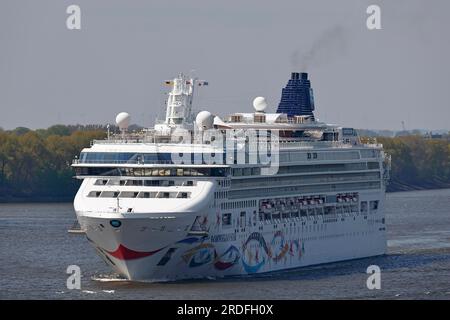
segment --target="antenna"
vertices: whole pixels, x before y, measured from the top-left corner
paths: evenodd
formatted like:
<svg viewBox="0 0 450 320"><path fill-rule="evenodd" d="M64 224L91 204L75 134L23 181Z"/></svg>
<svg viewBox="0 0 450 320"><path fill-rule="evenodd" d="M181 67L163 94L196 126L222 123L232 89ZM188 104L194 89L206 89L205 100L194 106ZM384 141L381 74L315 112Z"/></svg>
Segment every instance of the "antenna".
<svg viewBox="0 0 450 320"><path fill-rule="evenodd" d="M403 119L401 122L402 126L402 130L405 131L406 131L405 121L404 123Z"/></svg>

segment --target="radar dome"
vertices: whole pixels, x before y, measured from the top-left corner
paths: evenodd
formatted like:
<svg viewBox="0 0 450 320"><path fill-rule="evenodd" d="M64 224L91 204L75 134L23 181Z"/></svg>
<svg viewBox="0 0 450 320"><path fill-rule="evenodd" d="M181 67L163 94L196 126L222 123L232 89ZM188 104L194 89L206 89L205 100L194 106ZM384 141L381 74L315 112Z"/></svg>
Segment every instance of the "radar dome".
<svg viewBox="0 0 450 320"><path fill-rule="evenodd" d="M202 111L197 114L195 122L199 129L204 130L205 130L209 129L213 127L214 120L214 116L208 111Z"/></svg>
<svg viewBox="0 0 450 320"><path fill-rule="evenodd" d="M265 98L263 97L256 97L253 101L253 105L256 112L264 112L267 107L267 103Z"/></svg>
<svg viewBox="0 0 450 320"><path fill-rule="evenodd" d="M128 128L130 121L130 116L129 114L125 112L120 112L116 117L116 123L120 129L121 130L125 130Z"/></svg>

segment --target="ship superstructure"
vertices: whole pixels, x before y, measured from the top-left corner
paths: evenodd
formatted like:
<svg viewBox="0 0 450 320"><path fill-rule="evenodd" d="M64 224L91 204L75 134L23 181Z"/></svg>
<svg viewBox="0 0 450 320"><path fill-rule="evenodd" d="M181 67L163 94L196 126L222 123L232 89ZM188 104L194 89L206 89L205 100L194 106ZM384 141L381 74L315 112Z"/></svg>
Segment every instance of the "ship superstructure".
<svg viewBox="0 0 450 320"><path fill-rule="evenodd" d="M171 86L166 105L166 119L138 135L126 132L128 117L120 118L118 123L122 133L94 143L85 149L73 164L78 178L83 180L74 202L77 218L87 237L98 253L114 270L131 280L150 280L157 281L263 273L311 265L379 255L386 253L386 233L384 213L385 188L389 177L389 158L378 143L362 143L354 128L345 128L320 122L315 118L313 93L306 73L294 73L283 91L277 113L268 113L265 98L255 98L253 112L235 113L223 118L204 110L194 116L192 109L194 88L209 83L181 75L165 84Z"/></svg>

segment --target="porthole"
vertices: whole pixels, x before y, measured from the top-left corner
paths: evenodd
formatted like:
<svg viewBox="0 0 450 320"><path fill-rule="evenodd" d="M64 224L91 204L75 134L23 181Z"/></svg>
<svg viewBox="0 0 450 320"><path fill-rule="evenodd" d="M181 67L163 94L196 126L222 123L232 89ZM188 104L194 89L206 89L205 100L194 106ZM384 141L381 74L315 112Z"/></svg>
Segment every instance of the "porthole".
<svg viewBox="0 0 450 320"><path fill-rule="evenodd" d="M110 220L110 225L115 228L119 228L121 225L121 221L117 220Z"/></svg>

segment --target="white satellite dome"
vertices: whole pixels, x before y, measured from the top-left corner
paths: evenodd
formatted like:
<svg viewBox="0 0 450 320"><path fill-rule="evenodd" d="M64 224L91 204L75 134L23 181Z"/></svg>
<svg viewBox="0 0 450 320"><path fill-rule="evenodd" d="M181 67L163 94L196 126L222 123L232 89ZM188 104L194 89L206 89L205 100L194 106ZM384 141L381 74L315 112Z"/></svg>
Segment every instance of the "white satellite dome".
<svg viewBox="0 0 450 320"><path fill-rule="evenodd" d="M208 111L202 111L198 113L195 120L196 124L200 130L205 130L209 129L213 127L214 120L214 116Z"/></svg>
<svg viewBox="0 0 450 320"><path fill-rule="evenodd" d="M253 105L256 112L264 112L267 107L267 103L265 98L263 97L256 97L253 101Z"/></svg>
<svg viewBox="0 0 450 320"><path fill-rule="evenodd" d="M130 116L129 114L125 112L120 112L116 117L116 123L120 129L121 130L127 130L130 123Z"/></svg>

